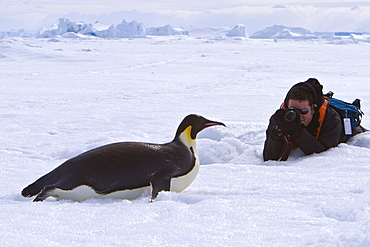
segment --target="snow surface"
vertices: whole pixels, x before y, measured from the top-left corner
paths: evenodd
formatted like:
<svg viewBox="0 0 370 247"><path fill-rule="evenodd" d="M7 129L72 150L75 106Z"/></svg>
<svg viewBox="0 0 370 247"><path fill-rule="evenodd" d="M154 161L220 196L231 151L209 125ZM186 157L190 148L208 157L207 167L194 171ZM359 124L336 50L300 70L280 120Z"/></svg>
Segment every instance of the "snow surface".
<svg viewBox="0 0 370 247"><path fill-rule="evenodd" d="M347 101L362 98L362 108L366 115L370 108L369 63L370 44L316 40L278 40L231 38L154 37L143 39L103 39L86 36L72 39L59 36L54 38L7 38L0 40L1 90L0 169L0 235L2 246L296 246L370 246L370 133L361 134L348 143L323 153L303 157L297 152L286 162L263 162L262 149L269 117L279 106L290 86L311 77L317 77L324 86L324 91L333 91L335 96ZM198 149L201 165L199 174L192 185L181 193L161 192L153 203L149 203L149 194L134 200L93 199L78 203L49 198L44 203L33 203L31 199L21 197L20 192L24 187L70 158L86 150L116 141L144 141L158 143L171 141L181 120L190 113L196 113L213 120L224 122L228 127L212 127L198 134ZM369 127L369 120L365 114L362 125Z"/></svg>

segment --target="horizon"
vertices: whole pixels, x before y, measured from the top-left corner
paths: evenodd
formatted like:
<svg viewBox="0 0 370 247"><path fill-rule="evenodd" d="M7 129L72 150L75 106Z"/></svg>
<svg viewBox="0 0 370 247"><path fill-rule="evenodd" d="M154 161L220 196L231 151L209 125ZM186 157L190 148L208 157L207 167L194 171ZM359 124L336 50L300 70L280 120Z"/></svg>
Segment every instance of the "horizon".
<svg viewBox="0 0 370 247"><path fill-rule="evenodd" d="M8 0L2 3L0 19L0 31L19 30L35 31L56 24L59 18L67 18L73 21L81 21L85 23L92 23L99 21L108 25L120 23L123 19L141 22L147 27L163 26L169 24L175 27L229 27L239 24L245 25L247 32L251 34L273 25L283 25L289 27L302 27L313 32L370 32L370 1L351 2L347 1L320 1L300 2L287 0L278 2L269 0L259 1L249 1L245 5L245 1L235 0L227 3L221 2L202 1L201 3L190 1L184 2L163 0L153 3L148 0L141 1L139 4L131 0L118 3L114 0L104 1L98 0L90 1L88 5L81 1L36 0L31 2L13 1Z"/></svg>

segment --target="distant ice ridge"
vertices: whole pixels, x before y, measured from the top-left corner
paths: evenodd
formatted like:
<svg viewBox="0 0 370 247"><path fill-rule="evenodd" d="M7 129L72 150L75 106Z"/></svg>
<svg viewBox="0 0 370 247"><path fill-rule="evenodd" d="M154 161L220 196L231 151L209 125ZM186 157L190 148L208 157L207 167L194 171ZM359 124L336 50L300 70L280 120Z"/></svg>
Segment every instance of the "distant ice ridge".
<svg viewBox="0 0 370 247"><path fill-rule="evenodd" d="M23 29L19 30L15 30L5 31L0 31L0 40L1 38L10 37L14 37L27 38L32 37L35 35L33 34L28 32Z"/></svg>
<svg viewBox="0 0 370 247"><path fill-rule="evenodd" d="M60 18L58 24L54 24L52 27L40 29L36 34L28 32L22 29L17 31L15 30L0 32L0 39L8 37L33 38L54 38L58 37L67 38L85 38L89 37L110 38L144 38L148 36L164 36L183 35L198 38L216 38L223 39L227 37L233 38L242 37L253 39L274 39L275 41L287 39L300 40L306 40L321 39L338 44L345 43L350 43L365 42L370 43L370 34L359 32L313 32L301 27L288 27L281 25L275 25L249 35L244 24L238 24L231 28L229 27L209 27L197 28L189 27L190 31L180 28L175 28L169 24L161 27L150 27L146 28L143 23L136 21L128 21L124 20L120 23L116 25L105 25L99 22L92 24L88 24L81 22L71 21L65 18Z"/></svg>
<svg viewBox="0 0 370 247"><path fill-rule="evenodd" d="M315 35L315 34L308 30L300 27L288 27L280 25L273 25L275 26L268 27L263 30L259 31L255 33L250 36L251 38L260 39L311 39L315 39L320 38Z"/></svg>
<svg viewBox="0 0 370 247"><path fill-rule="evenodd" d="M336 41L341 42L359 42L357 41L366 42L370 42L370 35L366 33L352 32L337 32L339 33L331 32L311 32L311 31L301 27L288 27L281 25L273 25L275 26L268 27L251 35L250 38L253 39L273 39L277 40L282 39L308 40L315 39L321 39L328 40L336 42Z"/></svg>
<svg viewBox="0 0 370 247"><path fill-rule="evenodd" d="M144 24L136 21L130 21L124 20L117 25L105 25L97 21L93 24L88 24L81 22L72 21L66 18L60 18L58 24L55 24L50 27L41 29L35 34L27 33L23 30L16 31L16 30L0 32L0 38L11 37L25 37L48 38L54 38L58 36L65 38L83 38L87 36L93 36L103 38L143 38L147 36L164 36L181 35L190 36L189 31L182 28L175 28L169 24L161 27L145 27ZM228 27L222 34L222 36L235 37L248 37L245 26L240 24L234 26L231 30ZM219 36L221 33L213 33L213 35ZM213 30L219 30L219 28L209 28Z"/></svg>
<svg viewBox="0 0 370 247"><path fill-rule="evenodd" d="M180 28L174 28L170 25L165 25L167 26L159 27L151 27L146 29L146 34L148 35L159 36L178 35L189 35L189 32Z"/></svg>

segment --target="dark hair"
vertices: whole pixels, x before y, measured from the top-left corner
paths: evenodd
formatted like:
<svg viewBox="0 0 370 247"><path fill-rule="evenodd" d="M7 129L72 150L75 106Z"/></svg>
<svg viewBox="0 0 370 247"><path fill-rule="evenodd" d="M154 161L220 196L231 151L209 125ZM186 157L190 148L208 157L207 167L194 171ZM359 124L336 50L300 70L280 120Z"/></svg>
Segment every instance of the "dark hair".
<svg viewBox="0 0 370 247"><path fill-rule="evenodd" d="M310 106L313 106L317 108L320 108L324 102L324 97L322 91L323 87L316 78L309 78L307 81L298 83L293 86L289 91L284 101L284 106L288 108L289 99L297 100L302 101L308 100Z"/></svg>
<svg viewBox="0 0 370 247"><path fill-rule="evenodd" d="M295 100L302 101L308 100L310 106L314 105L315 104L313 95L311 94L313 93L311 89L301 83L294 85L289 91L286 96L285 103L285 107L288 107L289 100L291 99Z"/></svg>

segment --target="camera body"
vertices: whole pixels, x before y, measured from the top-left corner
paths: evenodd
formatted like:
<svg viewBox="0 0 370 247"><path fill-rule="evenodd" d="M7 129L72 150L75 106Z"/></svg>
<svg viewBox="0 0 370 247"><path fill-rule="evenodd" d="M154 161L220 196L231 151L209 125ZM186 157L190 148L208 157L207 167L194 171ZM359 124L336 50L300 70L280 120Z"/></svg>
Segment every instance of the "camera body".
<svg viewBox="0 0 370 247"><path fill-rule="evenodd" d="M308 113L308 109L301 109L293 107L291 107L287 109L286 108L286 112L284 116L284 120L288 122L292 122L296 120L300 115L301 114L303 115Z"/></svg>

